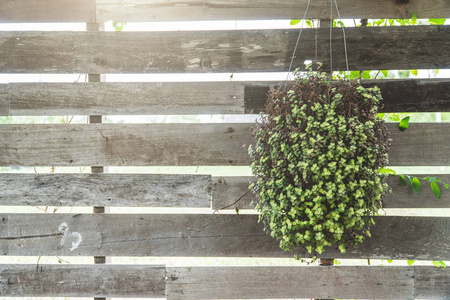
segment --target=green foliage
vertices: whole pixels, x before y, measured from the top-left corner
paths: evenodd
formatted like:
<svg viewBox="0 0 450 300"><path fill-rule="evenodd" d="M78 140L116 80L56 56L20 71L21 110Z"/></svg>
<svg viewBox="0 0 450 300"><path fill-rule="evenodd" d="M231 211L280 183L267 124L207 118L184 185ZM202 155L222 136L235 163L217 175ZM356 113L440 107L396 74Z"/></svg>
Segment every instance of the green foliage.
<svg viewBox="0 0 450 300"><path fill-rule="evenodd" d="M369 88L362 87L359 81L342 79L331 81L325 73L311 72L301 75L295 71L296 81L271 87L267 104L267 114L260 117L253 135L256 144L248 149L252 160L252 170L258 180L250 187L260 197L256 207L259 212L259 220L263 222L267 231L280 242L280 247L287 251L294 251L300 247L306 249L309 253L320 254L324 252L326 246L336 245L343 254L348 247L362 243L366 236L370 236L370 228L374 223L373 217L382 206L382 199L388 190L385 181L387 175L378 171L387 165L390 142L384 121L378 118L378 105L381 99L380 91L377 87Z"/></svg>
<svg viewBox="0 0 450 300"><path fill-rule="evenodd" d="M114 21L113 20L112 25L116 32L117 31L122 31L124 26L127 24L124 22L120 22L118 23Z"/></svg>
<svg viewBox="0 0 450 300"><path fill-rule="evenodd" d="M412 266L415 262L415 260L407 260L407 264L410 266Z"/></svg>
<svg viewBox="0 0 450 300"><path fill-rule="evenodd" d="M409 116L404 118L400 121L399 125L399 129L403 131L406 130L409 126L409 122L410 118Z"/></svg>
<svg viewBox="0 0 450 300"><path fill-rule="evenodd" d="M443 25L445 23L446 19L444 18L440 19L430 19L427 21L431 24L429 25Z"/></svg>
<svg viewBox="0 0 450 300"><path fill-rule="evenodd" d="M443 268L444 269L446 268L446 264L442 261L433 261L433 263L432 261L433 265L439 268Z"/></svg>

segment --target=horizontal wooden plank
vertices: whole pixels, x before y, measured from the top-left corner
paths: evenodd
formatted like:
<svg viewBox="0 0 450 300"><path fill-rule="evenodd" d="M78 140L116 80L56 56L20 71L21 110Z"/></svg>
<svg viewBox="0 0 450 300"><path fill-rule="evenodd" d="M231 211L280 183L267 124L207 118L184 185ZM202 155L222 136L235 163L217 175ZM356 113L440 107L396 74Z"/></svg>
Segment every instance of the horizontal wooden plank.
<svg viewBox="0 0 450 300"><path fill-rule="evenodd" d="M162 2L155 0L129 0L125 2L120 2L112 0L97 0L97 20L114 20L118 22L170 21L224 20L259 19L298 19L302 17L307 5L307 0L286 0L277 2L260 0L235 0L221 1L217 0L209 1L187 0L181 4L177 2ZM450 14L450 4L445 0L438 0L426 1L415 0L403 1L408 4L396 4L400 1L375 0L362 2L358 0L342 0L338 2L341 18L368 18L372 19L403 18L410 18L415 11L419 18L447 18ZM311 1L306 18L329 18L330 10L330 2L326 0ZM335 8L333 14L337 15Z"/></svg>
<svg viewBox="0 0 450 300"><path fill-rule="evenodd" d="M168 267L152 265L54 265L14 264L16 265L0 265L0 297L43 297L149 297L158 298L167 296L167 299L214 299L313 298L324 297L386 299L399 298L403 299L410 298L443 299L449 294L450 269L437 269L431 266L392 267L379 266L297 267L275 267L271 266L245 267Z"/></svg>
<svg viewBox="0 0 450 300"><path fill-rule="evenodd" d="M212 219L210 214L148 214L144 215L136 214L43 214L0 214L0 255L36 255L129 256L198 256L249 257L293 257L292 253L285 252L279 248L279 243L264 232L257 215L215 215ZM384 216L375 218L376 225L371 231L372 237L356 248L349 248L346 254L342 254L334 247L326 248L325 257L346 258L418 259L429 260L450 260L448 248L450 244L450 218L440 217L392 217ZM305 258L309 255L302 250L298 250ZM197 228L207 224L200 232Z"/></svg>
<svg viewBox="0 0 450 300"><path fill-rule="evenodd" d="M55 206L129 206L140 207L144 206L169 207L204 207L209 208L211 204L211 175L202 175L128 174L5 174L0 174L0 205L32 205Z"/></svg>
<svg viewBox="0 0 450 300"><path fill-rule="evenodd" d="M2 0L0 14L0 22L30 23L37 22L96 22L96 15L95 0L22 0L18 1L14 0Z"/></svg>
<svg viewBox="0 0 450 300"><path fill-rule="evenodd" d="M105 73L134 73L183 72L201 73L208 72L283 71L288 70L299 30L252 30L236 31L227 31L141 32L0 32L0 73L70 73L75 72L100 74ZM349 66L351 70L445 68L450 67L450 26L389 26L385 27L363 27L346 29ZM301 45L295 54L293 67L304 67L304 60L315 58L315 46L318 45L317 59L324 63L324 69L329 70L329 30L324 28L317 31L311 28L303 31ZM333 33L333 66L334 70L345 69L343 34L341 28L334 28ZM429 47L430 43L440 47Z"/></svg>
<svg viewBox="0 0 450 300"><path fill-rule="evenodd" d="M397 80L363 80L362 85L366 87L371 86L379 86L383 97L383 106L379 111L386 112L441 112L450 111L450 80L446 79L439 79ZM265 112L265 107L267 99L267 94L271 85L276 84L275 82L260 82L256 83L246 83L245 88L245 113L256 113Z"/></svg>
<svg viewBox="0 0 450 300"><path fill-rule="evenodd" d="M167 114L230 114L257 113L264 112L269 86L277 83L273 82L181 82L176 83L22 83L0 84L0 115L87 115L146 114L150 115ZM383 112L437 112L450 111L450 79L420 79L418 80L389 80L363 81L364 86L376 85L380 87L383 97Z"/></svg>
<svg viewBox="0 0 450 300"><path fill-rule="evenodd" d="M122 165L137 166L190 165L249 165L248 146L254 142L251 136L252 123L228 123L205 124L106 124L6 125L0 125L0 166L43 166L47 165L60 166L84 166L88 165L115 166ZM450 123L411 123L407 131L400 131L397 124L392 123L388 125L393 140L390 155L390 164L396 166L445 166L450 165L448 154L450 150Z"/></svg>
<svg viewBox="0 0 450 300"><path fill-rule="evenodd" d="M244 85L239 83L225 82L196 82L192 83L55 83L16 83L0 86L0 115L71 115L75 114L82 115L131 115L196 114L244 114Z"/></svg>
<svg viewBox="0 0 450 300"><path fill-rule="evenodd" d="M154 165L243 165L248 163L247 148L251 138L250 128L253 124L134 124L128 125L100 124L78 125L6 125L0 127L0 138L3 142L0 146L0 165L104 165L129 165L133 166ZM243 148L243 142L248 144Z"/></svg>
<svg viewBox="0 0 450 300"><path fill-rule="evenodd" d="M316 266L312 267L178 267L167 267L167 300L184 299L293 299L303 298L336 299L413 299L414 293L414 267L354 266L321 267ZM450 272L446 271L442 277L450 279ZM426 272L433 267L425 267Z"/></svg>
<svg viewBox="0 0 450 300"><path fill-rule="evenodd" d="M398 176L391 176L387 181L393 192L385 196L384 205L385 208L450 208L450 191L445 189L441 183L438 183L441 191L441 199L436 198L430 188L430 182L421 179L422 189L419 194L415 194L410 186L400 186ZM235 205L231 205L248 191L249 182L255 180L255 177L235 176L222 177L218 176L213 178L213 196L212 209L220 209L227 206L227 209L234 209L237 207L240 209L253 209L257 200L257 196L252 193L246 195ZM412 175L420 178L437 176L436 177L441 179L443 183L450 183L450 175L444 174L440 175Z"/></svg>
<svg viewBox="0 0 450 300"><path fill-rule="evenodd" d="M450 272L450 268L440 269L441 268L432 267L424 268L416 266L415 269L415 299L445 299L449 297L450 293L450 280L449 276Z"/></svg>
<svg viewBox="0 0 450 300"><path fill-rule="evenodd" d="M44 296L49 297L140 297L165 298L165 287L165 266L153 265L142 266L138 265L59 265L12 264L8 265L0 265L0 297L40 297Z"/></svg>

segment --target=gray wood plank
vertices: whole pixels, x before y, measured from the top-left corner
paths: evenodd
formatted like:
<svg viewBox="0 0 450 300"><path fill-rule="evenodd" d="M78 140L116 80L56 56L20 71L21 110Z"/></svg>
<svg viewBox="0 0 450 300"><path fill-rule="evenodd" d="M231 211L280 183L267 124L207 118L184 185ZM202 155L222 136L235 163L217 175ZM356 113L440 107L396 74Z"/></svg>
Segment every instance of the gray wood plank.
<svg viewBox="0 0 450 300"><path fill-rule="evenodd" d="M126 165L134 166L143 165L242 165L248 163L247 147L243 147L243 143L249 143L251 138L250 128L253 124L133 124L129 125L117 124L100 124L78 125L6 125L0 127L0 138L3 142L0 146L0 165L57 165L93 165L97 166Z"/></svg>
<svg viewBox="0 0 450 300"><path fill-rule="evenodd" d="M205 1L191 0L183 1L182 6L177 2L162 2L154 0L130 0L122 3L114 0L97 0L97 20L114 20L118 22L170 21L224 20L229 19L233 20L250 19L298 19L302 17L307 5L307 0L286 0L277 2L261 0L251 0ZM447 18L450 14L450 4L444 0L434 0L425 2L418 0L409 0L407 4L396 4L396 1L376 0L369 1L347 0L342 0L338 2L341 18L410 18L415 11L420 18ZM325 0L311 1L306 18L326 18L330 11L330 2ZM333 14L337 15L333 6Z"/></svg>
<svg viewBox="0 0 450 300"><path fill-rule="evenodd" d="M447 299L450 294L450 268L440 269L442 268L430 267L425 268L417 266L415 268L415 288L414 297L416 299Z"/></svg>
<svg viewBox="0 0 450 300"><path fill-rule="evenodd" d="M11 264L7 265L0 265L0 296L5 297L107 297L140 297L165 298L165 266L159 265L148 265L144 266L136 265L60 265Z"/></svg>
<svg viewBox="0 0 450 300"><path fill-rule="evenodd" d="M398 79L394 80L362 80L362 85L366 87L376 85L380 88L383 98L383 107L379 110L382 112L439 112L450 111L450 80L446 79L437 79L401 80ZM274 82L256 82L252 83L246 83L245 88L245 113L256 113L265 112L265 107L267 99L267 95L270 86L278 83Z"/></svg>
<svg viewBox="0 0 450 300"><path fill-rule="evenodd" d="M257 215L214 215L213 219L210 214L145 214L58 214L0 214L0 255L28 255L115 256L185 256L260 257L293 257L292 253L285 252L279 248L279 243L264 232ZM372 236L356 248L349 248L346 254L341 254L335 246L325 250L326 257L345 258L417 259L428 260L450 260L448 248L450 244L450 218L440 217L392 217L384 216L375 218L376 226L371 230ZM309 256L304 250L297 250L304 258ZM196 229L208 223L200 232Z"/></svg>
<svg viewBox="0 0 450 300"><path fill-rule="evenodd" d="M211 204L211 175L202 175L128 174L0 174L0 205L77 206L125 206L142 207L146 206L167 207L202 207L209 208Z"/></svg>
<svg viewBox="0 0 450 300"><path fill-rule="evenodd" d="M106 124L6 125L0 125L0 165L5 166L82 166L91 165L110 166L127 165L131 166L156 165L187 165L191 166L204 165L249 165L250 161L247 149L253 142L251 135L252 123L229 123L203 124L187 123L185 124ZM400 131L397 124L392 123L388 125L393 140L390 155L390 164L396 166L443 166L450 165L448 154L450 150L450 123L411 123L407 131Z"/></svg>
<svg viewBox="0 0 450 300"><path fill-rule="evenodd" d="M30 83L14 83L0 85L0 115L65 115L78 114L82 115L147 114L228 114L259 113L264 111L269 87L276 82L185 82L183 83ZM441 112L450 110L450 79L414 79L412 80L378 80L363 81L364 86L376 85L380 87L383 97L383 112Z"/></svg>
<svg viewBox="0 0 450 300"><path fill-rule="evenodd" d="M384 208L450 208L450 190L445 189L442 183L438 183L441 193L441 199L436 198L430 188L430 182L421 179L422 190L419 194L415 194L410 186L399 186L399 176L391 176L387 181L393 192L385 197L384 204ZM255 177L235 176L230 176L224 177L218 176L213 178L213 196L212 209L219 209L234 203L239 198L243 196L248 190L249 182L255 180ZM253 209L255 204L251 202L257 201L257 196L252 193L249 193L241 199L238 203L226 208L234 210L237 206L240 209ZM441 179L443 183L450 184L450 175L445 174L431 175L425 175L411 175L420 178L434 176Z"/></svg>
<svg viewBox="0 0 450 300"><path fill-rule="evenodd" d="M117 115L132 114L136 115L189 114L244 114L244 85L240 83L224 82L206 82L200 83L79 83L75 84L69 83L10 83L0 90L0 114L7 115L69 115L73 114L88 115Z"/></svg>
<svg viewBox="0 0 450 300"><path fill-rule="evenodd" d="M30 23L37 22L95 22L96 18L95 0L22 0L18 1L14 0L2 0L0 14L0 22Z"/></svg>
<svg viewBox="0 0 450 300"><path fill-rule="evenodd" d="M360 299L364 298L377 299L412 299L414 295L414 267L355 266L319 267L305 267L167 267L167 300L184 299L295 299L301 298L348 299ZM449 279L448 272L445 277Z"/></svg>
<svg viewBox="0 0 450 300"><path fill-rule="evenodd" d="M0 55L3 59L0 65L0 73L70 73L75 72L100 74L105 73L132 73L185 72L198 73L211 72L286 71L289 66L292 54L298 35L298 30L201 31L167 32L0 32ZM450 26L389 26L387 27L368 27L350 28L346 30L349 66L353 70L382 69L397 69L448 68L450 64ZM316 29L304 29L302 36L302 45L295 54L294 67L304 67L304 60L315 58ZM342 30L336 27L333 31L333 66L334 70L345 69L345 60ZM317 59L323 62L325 71L329 69L329 30L324 28L317 31ZM430 43L440 47L429 47Z"/></svg>

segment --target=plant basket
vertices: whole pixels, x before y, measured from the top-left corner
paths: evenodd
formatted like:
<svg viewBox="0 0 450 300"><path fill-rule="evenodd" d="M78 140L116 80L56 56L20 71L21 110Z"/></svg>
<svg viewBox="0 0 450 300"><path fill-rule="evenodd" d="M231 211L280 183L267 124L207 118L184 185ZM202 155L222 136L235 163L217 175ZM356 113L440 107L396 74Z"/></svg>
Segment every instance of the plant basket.
<svg viewBox="0 0 450 300"><path fill-rule="evenodd" d="M249 186L258 197L256 207L260 214L259 220L264 223L266 232L279 241L281 249L297 252L296 249L302 248L312 255L322 254L330 246L338 248L344 254L347 248L362 243L365 238L370 236L370 227L375 224L373 218L383 206L383 198L388 191L388 187L385 181L387 175L379 171L388 164L388 153L391 141L385 124L378 116L378 107L381 100L381 94L378 87L364 88L358 80L349 80L342 78L333 81L326 73L309 71L305 73L294 72L295 80L270 87L266 113L259 116L253 135L256 143L248 149L253 162L251 166L257 180Z"/></svg>

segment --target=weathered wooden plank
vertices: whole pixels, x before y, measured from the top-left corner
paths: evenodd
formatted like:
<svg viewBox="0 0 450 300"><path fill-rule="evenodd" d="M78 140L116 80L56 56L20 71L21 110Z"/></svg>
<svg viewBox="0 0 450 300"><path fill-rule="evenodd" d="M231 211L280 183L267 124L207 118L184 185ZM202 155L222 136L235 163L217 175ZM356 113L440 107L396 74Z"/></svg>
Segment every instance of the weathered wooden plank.
<svg viewBox="0 0 450 300"><path fill-rule="evenodd" d="M448 268L442 269L434 267L422 268L424 267L415 266L415 288L414 299L445 299L449 297L450 293L450 269Z"/></svg>
<svg viewBox="0 0 450 300"><path fill-rule="evenodd" d="M247 147L253 143L251 132L252 123L234 123L200 124L191 123L187 124L83 124L63 125L0 125L0 166L37 166L54 165L58 166L97 165L106 166L129 165L133 166L154 165L250 165ZM390 155L390 164L396 166L444 166L450 164L448 154L450 150L450 123L411 123L407 131L400 131L397 124L392 123L388 125L393 140Z"/></svg>
<svg viewBox="0 0 450 300"><path fill-rule="evenodd" d="M167 300L184 299L295 299L301 298L348 299L360 299L364 298L377 299L412 299L414 295L414 267L355 266L341 267L332 267L328 268L315 266L316 267L167 267ZM448 271L443 278L450 279ZM430 267L424 267L427 271Z"/></svg>
<svg viewBox="0 0 450 300"><path fill-rule="evenodd" d="M415 194L410 186L399 186L399 176L392 176L388 179L388 183L393 192L386 196L384 203L384 208L450 208L450 192L443 187L443 184L438 183L441 191L441 199L437 199L432 192L430 186L430 182L421 179L422 186L422 190L419 194ZM219 209L228 206L244 195L248 190L249 182L255 180L255 177L236 176L220 177L213 177L213 196L212 209ZM257 201L257 197L252 192L245 196L235 205L231 205L226 209L234 209L237 207L240 209L253 209L255 205L251 202ZM428 176L431 177L435 176L441 179L443 183L450 183L450 175L444 174L445 175L411 175L421 178Z"/></svg>
<svg viewBox="0 0 450 300"><path fill-rule="evenodd" d="M204 256L243 257L293 257L292 253L285 252L279 249L279 243L264 232L257 215L215 215L212 219L210 214L167 214L163 215L153 214L76 214L2 214L0 218L0 255L34 255L135 256ZM371 231L372 237L356 248L349 248L346 254L341 254L336 247L331 247L325 251L326 257L345 258L364 258L446 260L450 259L448 248L450 244L450 218L440 217L391 217L385 216L375 218L376 225ZM298 251L304 257L310 256L302 250ZM208 224L199 231L198 227Z"/></svg>
<svg viewBox="0 0 450 300"><path fill-rule="evenodd" d="M213 72L278 71L286 71L289 67L292 54L298 35L298 30L252 30L236 31L142 32L0 32L0 71L4 73L60 73L75 72L100 74L104 73ZM350 28L346 29L349 66L351 70L387 69L449 68L450 64L450 26L387 26ZM302 46L297 49L293 66L304 67L304 61L315 57L316 35L317 37L317 60L324 62L324 69L329 70L329 29L304 29L302 36ZM342 30L336 27L333 31L333 69L345 69L345 60ZM440 47L428 47L431 43Z"/></svg>
<svg viewBox="0 0 450 300"><path fill-rule="evenodd" d="M0 127L0 165L6 166L17 165L92 165L96 166L129 165L133 166L144 165L244 165L248 163L247 147L251 139L250 128L253 124L136 124L126 125L110 124L64 125L5 125ZM242 146L247 143L246 147Z"/></svg>
<svg viewBox="0 0 450 300"><path fill-rule="evenodd" d="M184 83L80 83L76 84L68 83L15 83L0 85L0 115L58 115L79 114L83 115L146 114L243 114L245 101L245 113L258 113L265 110L268 88L276 82L215 82L189 83ZM419 80L391 80L363 81L364 86L378 85L382 91L384 107L380 111L389 112L419 112L450 111L450 79L421 79Z"/></svg>
<svg viewBox="0 0 450 300"><path fill-rule="evenodd" d="M56 265L14 264L16 265L0 265L0 297L40 297L44 296L49 297L140 297L165 298L165 266L155 265L149 265L143 266L135 265Z"/></svg>
<svg viewBox="0 0 450 300"><path fill-rule="evenodd" d="M143 206L170 207L202 207L209 208L211 204L211 175L201 175L127 174L0 174L0 205L32 205L55 206L130 206L139 207Z"/></svg>
<svg viewBox="0 0 450 300"><path fill-rule="evenodd" d="M251 20L260 19L298 19L302 17L307 5L307 0L286 0L277 2L261 0L202 1L188 0L181 3L176 1L164 2L153 0L134 0L122 2L111 0L97 0L97 20L113 20L119 22L169 21L225 20L229 19L234 20L247 19ZM436 0L430 1L410 0L405 4L396 4L400 1L388 0L375 0L362 2L357 0L342 0L338 2L341 18L367 18L371 19L404 18L410 18L415 11L420 18L447 18L450 14L450 4L445 0ZM329 17L330 7L330 2L325 0L311 1L306 18L324 18ZM338 15L333 7L333 14Z"/></svg>
<svg viewBox="0 0 450 300"><path fill-rule="evenodd" d="M380 88L383 98L383 102L382 112L439 112L450 111L450 80L446 79L420 79L418 80L363 80L362 85L366 87L376 85ZM245 88L245 113L257 113L264 112L267 99L267 94L271 85L276 84L275 82L257 82L253 83L246 83Z"/></svg>
<svg viewBox="0 0 450 300"><path fill-rule="evenodd" d="M84 115L147 114L240 114L244 113L244 85L240 83L226 82L204 82L202 83L79 83L75 84L69 83L14 83L6 85L2 90L0 86L0 114L7 115L58 115L79 114Z"/></svg>
<svg viewBox="0 0 450 300"><path fill-rule="evenodd" d="M96 16L95 0L22 0L18 1L14 0L2 0L0 14L0 22L15 22L19 23L48 22L95 22Z"/></svg>

